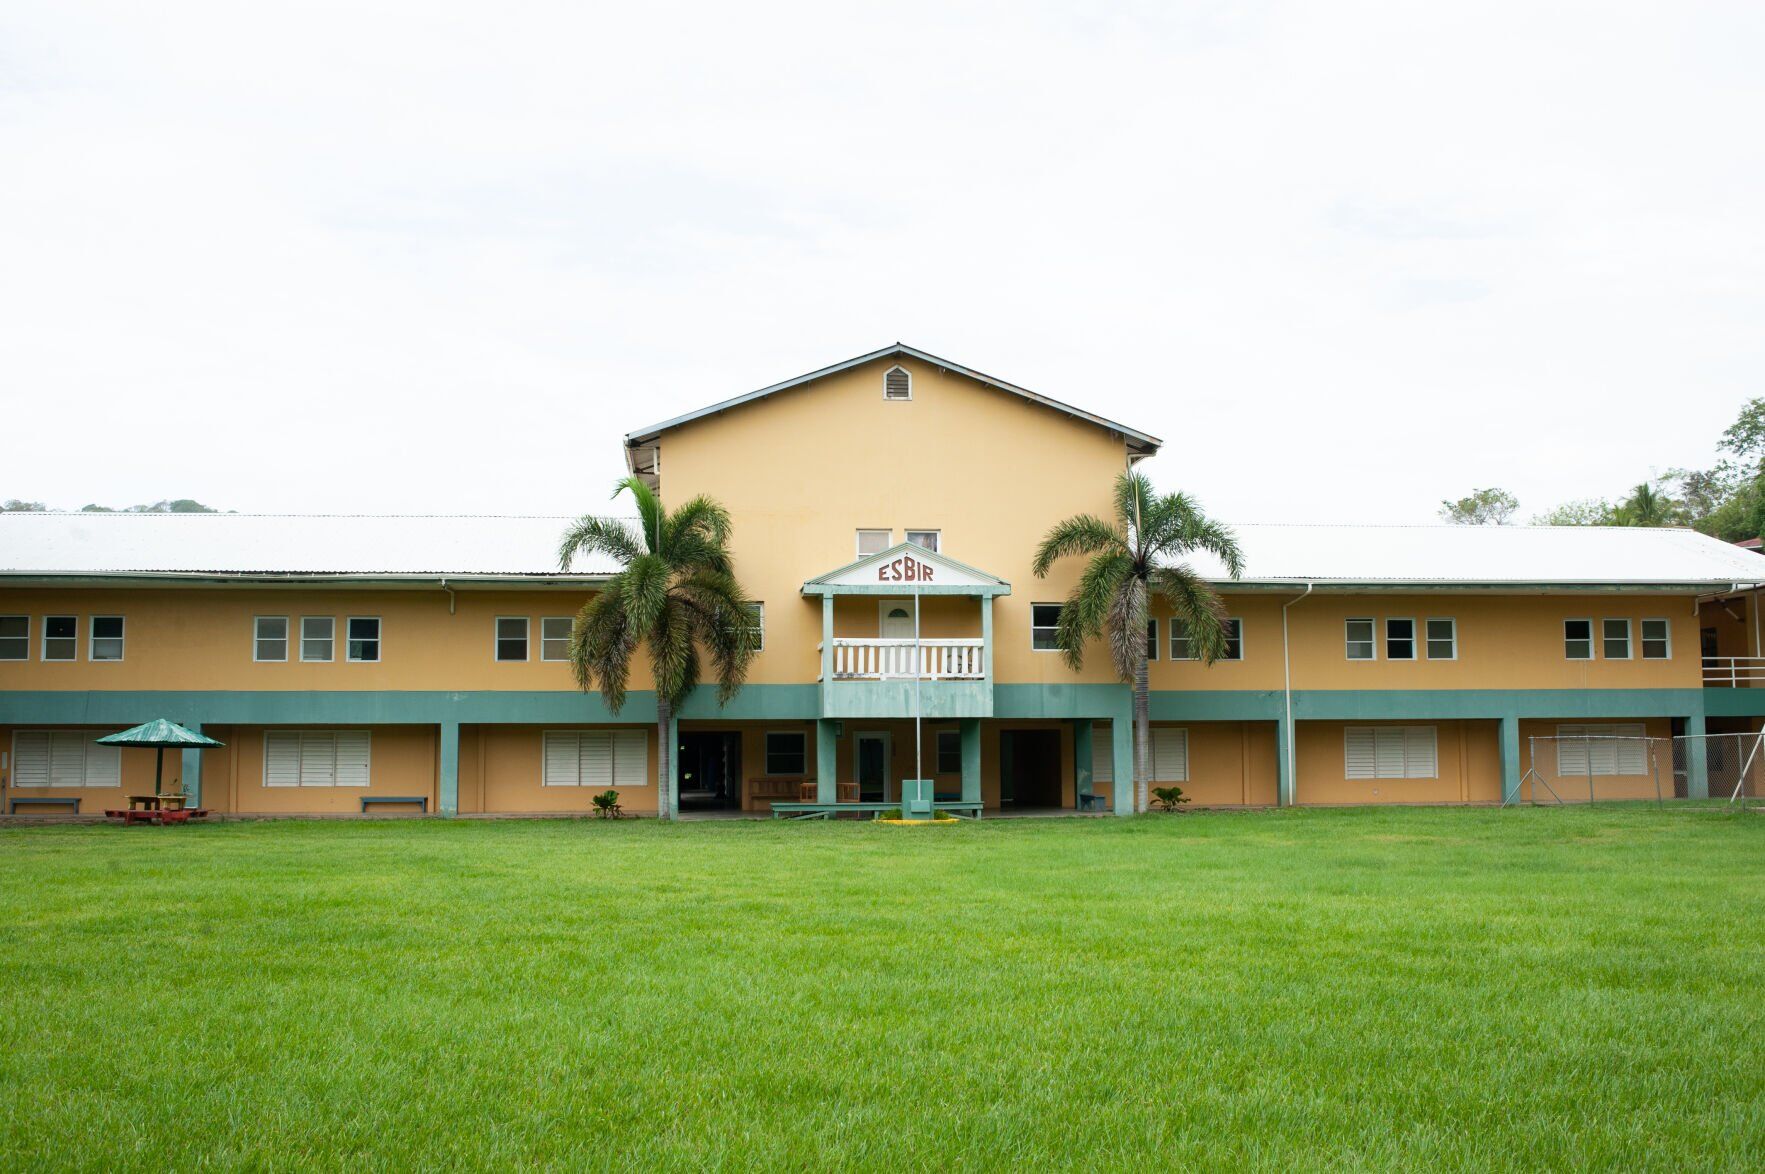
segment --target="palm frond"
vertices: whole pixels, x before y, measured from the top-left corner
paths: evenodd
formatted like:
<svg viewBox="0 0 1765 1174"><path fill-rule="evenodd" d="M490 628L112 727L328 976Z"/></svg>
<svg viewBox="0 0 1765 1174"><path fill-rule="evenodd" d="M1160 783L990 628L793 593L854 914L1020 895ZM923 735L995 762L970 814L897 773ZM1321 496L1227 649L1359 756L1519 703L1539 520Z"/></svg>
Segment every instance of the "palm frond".
<svg viewBox="0 0 1765 1174"><path fill-rule="evenodd" d="M1116 550L1097 555L1089 564L1063 606L1056 630L1056 642L1067 664L1076 671L1082 667L1084 647L1088 641L1104 634L1116 596L1133 577L1133 561L1126 551Z"/></svg>
<svg viewBox="0 0 1765 1174"><path fill-rule="evenodd" d="M667 530L671 541L677 541L685 536L692 535L717 548L725 547L730 536L732 525L729 513L723 506L707 496L699 495L690 500L667 516Z"/></svg>
<svg viewBox="0 0 1765 1174"><path fill-rule="evenodd" d="M1145 519L1155 495L1149 478L1137 470L1129 470L1117 475L1114 487L1114 502L1117 516L1123 531L1130 535L1129 546L1138 546L1138 532L1145 526Z"/></svg>
<svg viewBox="0 0 1765 1174"><path fill-rule="evenodd" d="M628 565L644 553L644 547L622 520L586 515L579 518L567 528L561 540L558 554L560 571L568 572L575 556L597 553L605 554L618 561L621 566Z"/></svg>
<svg viewBox="0 0 1765 1174"><path fill-rule="evenodd" d="M1135 575L1124 575L1110 602L1109 612L1105 625L1113 665L1120 677L1130 682L1137 682L1139 669L1145 658L1148 614L1148 593L1146 581Z"/></svg>
<svg viewBox="0 0 1765 1174"><path fill-rule="evenodd" d="M709 654L719 686L719 702L725 702L734 696L745 683L748 669L755 651L752 626L752 604L732 575L702 570L681 580L678 585L679 598L691 615L697 640Z"/></svg>
<svg viewBox="0 0 1765 1174"><path fill-rule="evenodd" d="M1058 523L1050 529L1038 547L1032 569L1037 578L1045 577L1056 561L1064 557L1094 555L1111 549L1125 550L1126 546L1121 532L1102 519L1092 515L1077 515Z"/></svg>
<svg viewBox="0 0 1765 1174"><path fill-rule="evenodd" d="M629 492L632 496L639 516L640 528L646 549L653 553L660 553L665 532L665 514L660 497L640 478L632 474L617 482L613 494L615 499L623 492Z"/></svg>
<svg viewBox="0 0 1765 1174"><path fill-rule="evenodd" d="M1193 499L1182 493L1172 493L1159 500L1157 529L1147 532L1148 554L1175 558L1196 551L1211 553L1219 558L1232 578L1239 578L1243 568L1242 553L1230 528L1206 516Z"/></svg>
<svg viewBox="0 0 1765 1174"><path fill-rule="evenodd" d="M657 693L677 709L697 685L699 676L699 661L693 641L694 626L681 601L670 596L646 638Z"/></svg>
<svg viewBox="0 0 1765 1174"><path fill-rule="evenodd" d="M1225 654L1227 637L1225 605L1211 585L1184 563L1175 566L1159 568L1152 572L1149 580L1152 591L1169 606L1173 614L1173 622L1182 625L1201 661L1211 664Z"/></svg>

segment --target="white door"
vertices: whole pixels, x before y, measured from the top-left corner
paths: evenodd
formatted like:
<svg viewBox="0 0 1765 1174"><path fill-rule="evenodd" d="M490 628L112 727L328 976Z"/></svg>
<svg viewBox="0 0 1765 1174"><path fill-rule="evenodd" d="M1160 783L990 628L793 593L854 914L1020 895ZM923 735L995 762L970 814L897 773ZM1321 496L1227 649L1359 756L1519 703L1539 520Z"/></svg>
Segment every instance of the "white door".
<svg viewBox="0 0 1765 1174"><path fill-rule="evenodd" d="M887 639L912 639L914 635L913 601L909 599L884 599L879 602L879 637Z"/></svg>

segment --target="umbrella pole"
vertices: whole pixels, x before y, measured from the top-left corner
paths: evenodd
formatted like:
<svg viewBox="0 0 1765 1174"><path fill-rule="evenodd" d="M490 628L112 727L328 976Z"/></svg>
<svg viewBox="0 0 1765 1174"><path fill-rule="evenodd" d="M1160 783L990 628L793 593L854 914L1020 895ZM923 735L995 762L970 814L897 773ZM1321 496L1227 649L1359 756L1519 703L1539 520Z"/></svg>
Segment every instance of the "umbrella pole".
<svg viewBox="0 0 1765 1174"><path fill-rule="evenodd" d="M163 747L156 747L156 754L155 797L160 796L162 792L161 787L161 782L163 767Z"/></svg>

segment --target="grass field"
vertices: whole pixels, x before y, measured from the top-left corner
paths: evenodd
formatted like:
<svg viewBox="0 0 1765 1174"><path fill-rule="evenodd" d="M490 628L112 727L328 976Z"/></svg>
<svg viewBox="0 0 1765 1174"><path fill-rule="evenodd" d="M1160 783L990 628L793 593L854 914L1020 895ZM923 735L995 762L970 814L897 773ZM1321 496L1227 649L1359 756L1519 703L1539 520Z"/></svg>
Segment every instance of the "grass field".
<svg viewBox="0 0 1765 1174"><path fill-rule="evenodd" d="M561 822L265 822L176 829L73 827L0 829L0 1159L7 1168L501 1164L915 1167L1254 1165L1734 1167L1765 1161L1765 816L1647 808L1631 810L1362 810L986 823L949 828Z"/></svg>

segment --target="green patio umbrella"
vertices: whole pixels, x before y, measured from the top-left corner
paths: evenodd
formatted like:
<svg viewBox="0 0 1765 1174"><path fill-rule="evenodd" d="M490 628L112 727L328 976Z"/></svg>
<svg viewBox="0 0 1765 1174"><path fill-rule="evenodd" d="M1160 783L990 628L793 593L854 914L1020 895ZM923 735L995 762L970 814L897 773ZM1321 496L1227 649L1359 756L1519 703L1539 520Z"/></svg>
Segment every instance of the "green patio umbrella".
<svg viewBox="0 0 1765 1174"><path fill-rule="evenodd" d="M156 719L130 729L97 739L98 744L156 748L155 796L160 796L163 770L163 753L166 748L180 749L223 746L223 743L165 719Z"/></svg>

